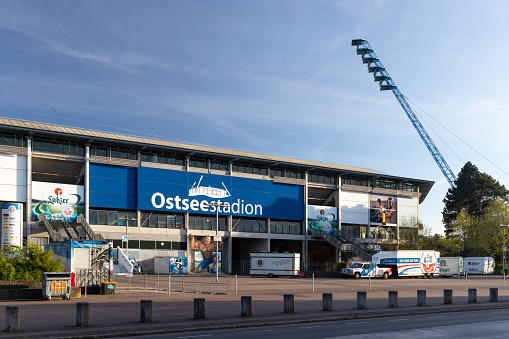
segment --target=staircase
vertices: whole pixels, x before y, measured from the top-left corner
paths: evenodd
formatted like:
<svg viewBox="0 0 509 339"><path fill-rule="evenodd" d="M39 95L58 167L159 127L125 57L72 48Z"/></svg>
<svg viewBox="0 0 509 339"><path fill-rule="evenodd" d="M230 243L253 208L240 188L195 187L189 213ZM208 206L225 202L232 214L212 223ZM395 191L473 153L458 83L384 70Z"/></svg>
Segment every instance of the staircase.
<svg viewBox="0 0 509 339"><path fill-rule="evenodd" d="M76 222L56 221L49 221L44 214L39 214L38 219L39 223L44 226L53 242L61 242L69 240L84 240L105 241L104 237L100 234L96 234L92 229L83 216L78 216Z"/></svg>
<svg viewBox="0 0 509 339"><path fill-rule="evenodd" d="M357 240L357 239L348 233L342 230L334 230L332 236L323 230L319 229L314 229L311 236L321 238L328 242L328 243L342 251L351 252L360 257L366 261L371 261L374 251L372 250L366 245Z"/></svg>

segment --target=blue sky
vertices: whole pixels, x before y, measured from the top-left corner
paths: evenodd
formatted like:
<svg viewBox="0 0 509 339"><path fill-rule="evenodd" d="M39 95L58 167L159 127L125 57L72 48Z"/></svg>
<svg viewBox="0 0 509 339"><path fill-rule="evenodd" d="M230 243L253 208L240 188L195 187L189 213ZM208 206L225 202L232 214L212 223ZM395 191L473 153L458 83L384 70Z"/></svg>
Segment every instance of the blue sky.
<svg viewBox="0 0 509 339"><path fill-rule="evenodd" d="M455 174L468 160L509 187L509 176L467 146L433 120L437 120L505 172L509 172L508 146L509 104L507 70L503 63L507 54L509 2L503 1L189 1L47 1L3 0L0 16L0 116L10 118L112 132L374 169L393 175L436 181L420 211L420 218L433 232L442 233L441 213L448 184L392 93L388 91L381 92L350 43L353 38L368 40L403 94L418 106L413 108Z"/></svg>

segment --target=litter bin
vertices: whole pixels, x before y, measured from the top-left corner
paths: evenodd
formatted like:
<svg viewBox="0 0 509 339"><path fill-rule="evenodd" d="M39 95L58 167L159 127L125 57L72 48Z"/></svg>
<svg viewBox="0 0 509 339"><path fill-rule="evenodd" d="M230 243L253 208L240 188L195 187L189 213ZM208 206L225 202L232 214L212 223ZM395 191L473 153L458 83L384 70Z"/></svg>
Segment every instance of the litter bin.
<svg viewBox="0 0 509 339"><path fill-rule="evenodd" d="M101 290L103 295L108 294L115 294L115 288L117 283L115 282L102 282L101 285L102 289Z"/></svg>
<svg viewBox="0 0 509 339"><path fill-rule="evenodd" d="M65 301L65 299L69 300L71 292L71 272L43 272L41 275L42 292L44 300L48 300L54 297L62 297Z"/></svg>

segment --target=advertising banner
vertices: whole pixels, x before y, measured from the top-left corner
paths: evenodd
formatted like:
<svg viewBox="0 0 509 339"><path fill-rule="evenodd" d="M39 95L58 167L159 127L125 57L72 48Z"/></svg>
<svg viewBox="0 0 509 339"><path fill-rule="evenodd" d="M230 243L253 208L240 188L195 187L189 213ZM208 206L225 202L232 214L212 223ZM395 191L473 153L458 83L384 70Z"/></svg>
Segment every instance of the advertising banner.
<svg viewBox="0 0 509 339"><path fill-rule="evenodd" d="M194 269L199 273L205 271L213 273L216 273L216 269L221 269L221 252L217 253L216 247L216 243L212 237L208 236L194 236L190 234L189 236L190 240L190 249L196 251L194 257L195 261L195 265ZM219 250L221 250L223 246L223 241L218 242Z"/></svg>
<svg viewBox="0 0 509 339"><path fill-rule="evenodd" d="M172 274L187 274L188 272L188 258L186 257L169 257L169 273Z"/></svg>
<svg viewBox="0 0 509 339"><path fill-rule="evenodd" d="M42 182L32 182L32 214L34 215L45 214L50 221L62 221L75 222L78 215L84 215L84 186Z"/></svg>
<svg viewBox="0 0 509 339"><path fill-rule="evenodd" d="M382 225L397 226L397 196L382 195L370 194L370 225Z"/></svg>
<svg viewBox="0 0 509 339"><path fill-rule="evenodd" d="M319 229L323 230L329 234L332 234L334 230L338 229L337 211L337 207L324 206L320 206L308 205L308 234L311 234L312 229Z"/></svg>
<svg viewBox="0 0 509 339"><path fill-rule="evenodd" d="M1 239L2 249L5 249L9 247L9 245L22 246L22 204L2 204L2 228Z"/></svg>
<svg viewBox="0 0 509 339"><path fill-rule="evenodd" d="M216 208L210 204L224 205L218 208L218 214L240 216L295 220L302 220L304 216L304 193L303 186L290 184L273 183L272 181L238 177L167 170L144 167L139 167L138 172L138 208L144 210L152 210L182 212L205 214L215 214Z"/></svg>

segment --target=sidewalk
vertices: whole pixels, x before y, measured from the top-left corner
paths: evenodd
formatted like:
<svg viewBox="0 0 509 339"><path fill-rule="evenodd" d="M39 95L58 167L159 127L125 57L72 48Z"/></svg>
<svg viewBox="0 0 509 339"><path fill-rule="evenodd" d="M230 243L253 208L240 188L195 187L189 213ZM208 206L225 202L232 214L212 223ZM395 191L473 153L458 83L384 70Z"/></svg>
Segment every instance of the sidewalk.
<svg viewBox="0 0 509 339"><path fill-rule="evenodd" d="M476 309L509 308L509 289L504 287L500 277L474 277L466 281L462 279L407 279L371 280L371 291L368 280L314 279L314 293L312 279L279 279L247 277L238 277L237 295L235 291L234 277L228 277L228 290L226 295L225 277L221 277L218 285L213 286L217 293L211 295L209 285L213 280L211 276L198 276L187 276L184 283L172 276L170 296L167 289L167 276L156 281L154 276L133 278L129 288L129 280L124 277L117 279L116 295L89 295L67 301L56 299L49 301L7 301L0 304L4 315L6 306L20 306L20 332L2 332L1 338L43 338L56 337L61 338L82 337L99 338L190 330L197 331L216 327L221 328L336 320L369 317L472 310ZM76 327L76 302L88 302L90 309L90 327ZM153 323L140 323L140 300L153 300ZM194 298L205 298L206 320L194 320ZM252 317L241 317L240 296L252 296ZM295 313L283 313L283 294L293 294L295 298ZM322 293L333 293L333 311L322 311ZM357 291L367 291L366 309L357 309ZM398 308L388 308L388 291L398 291ZM417 306L416 290L427 290L426 306ZM453 289L453 305L444 305L443 289ZM468 289L477 289L477 303L468 303ZM489 302L489 288L498 288L498 302ZM5 329L5 316L0 314L0 326Z"/></svg>

